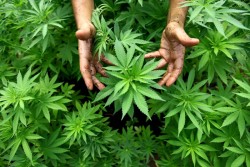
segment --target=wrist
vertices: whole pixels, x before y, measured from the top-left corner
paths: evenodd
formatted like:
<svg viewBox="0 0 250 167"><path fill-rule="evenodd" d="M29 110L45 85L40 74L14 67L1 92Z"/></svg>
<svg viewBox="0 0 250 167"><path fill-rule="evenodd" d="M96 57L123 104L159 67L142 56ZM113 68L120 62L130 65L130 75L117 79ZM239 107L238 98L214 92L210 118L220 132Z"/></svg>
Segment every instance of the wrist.
<svg viewBox="0 0 250 167"><path fill-rule="evenodd" d="M85 29L93 26L92 23L88 20L86 20L82 19L82 20L78 22L77 27L78 30L84 30Z"/></svg>
<svg viewBox="0 0 250 167"><path fill-rule="evenodd" d="M169 10L167 22L170 23L170 22L174 22L178 23L181 27L184 27L184 23L185 23L186 16L188 9L188 7L183 7L182 4L183 2L184 4L185 0L170 0L170 10Z"/></svg>
<svg viewBox="0 0 250 167"><path fill-rule="evenodd" d="M179 26L183 27L182 28L184 27L185 17L184 15L178 13L178 14L173 15L169 18L168 23L168 24L174 22L180 25Z"/></svg>

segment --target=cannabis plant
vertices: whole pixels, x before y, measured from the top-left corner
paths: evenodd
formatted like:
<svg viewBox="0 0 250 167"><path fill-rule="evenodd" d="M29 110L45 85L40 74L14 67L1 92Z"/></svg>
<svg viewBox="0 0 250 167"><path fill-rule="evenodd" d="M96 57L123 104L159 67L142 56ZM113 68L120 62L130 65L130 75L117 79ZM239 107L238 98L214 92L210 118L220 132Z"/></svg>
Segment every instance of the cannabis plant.
<svg viewBox="0 0 250 167"><path fill-rule="evenodd" d="M144 167L152 165L161 167L178 166L189 167L193 166L212 167L238 167L243 166L250 167L250 136L249 132L250 120L249 107L250 91L250 49L249 45L250 37L250 6L247 0L238 1L232 0L187 0L181 5L189 7L185 29L189 36L200 38L200 44L192 48L186 48L185 61L182 74L174 85L170 87L161 87L156 83L166 70L167 66L155 71L158 62L157 58L152 60L144 60L144 54L159 49L161 35L167 23L167 16L170 0L105 0L95 1L95 8L92 18L92 22L96 29L96 34L93 40L93 55L105 56L113 65L103 65L109 77L98 77L107 87L100 92L86 90L79 70L79 59L75 35L76 27L70 2L66 0L0 0L0 60L0 166L27 167L61 167L68 166L73 167L80 166L103 167Z"/></svg>
<svg viewBox="0 0 250 167"><path fill-rule="evenodd" d="M109 96L105 105L109 105L115 101L117 109L122 109L122 118L128 113L133 118L134 108L132 104L136 104L140 111L150 118L148 111L148 106L146 102L146 97L147 97L159 100L163 100L157 93L153 88L161 89L154 80L159 78L163 73L162 71L153 71L156 67L157 63L152 60L143 65L144 57L140 56L135 57L135 47L133 46L125 50L121 42L116 39L114 50L115 48L115 56L111 54L106 55L109 60L114 64L114 66L106 67L109 78L103 81L108 86L103 90L97 94L95 101L101 100L108 96Z"/></svg>

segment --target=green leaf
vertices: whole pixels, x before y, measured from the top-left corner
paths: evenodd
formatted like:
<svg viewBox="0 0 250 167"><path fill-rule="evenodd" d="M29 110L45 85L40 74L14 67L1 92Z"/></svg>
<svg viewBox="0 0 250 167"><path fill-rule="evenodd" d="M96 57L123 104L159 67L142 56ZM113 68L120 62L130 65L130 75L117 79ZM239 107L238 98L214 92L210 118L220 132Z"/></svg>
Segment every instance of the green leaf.
<svg viewBox="0 0 250 167"><path fill-rule="evenodd" d="M190 21L191 21L197 17L201 12L203 8L203 6L197 6L192 12L190 16L189 22Z"/></svg>
<svg viewBox="0 0 250 167"><path fill-rule="evenodd" d="M168 142L170 145L177 146L181 146L179 147L183 146L183 143L177 140L167 140L167 144Z"/></svg>
<svg viewBox="0 0 250 167"><path fill-rule="evenodd" d="M111 54L107 53L106 55L105 53L105 57L111 62L115 65L119 67L117 68L121 68L118 66L122 66L118 59L116 58L118 57L116 57ZM106 66L105 68L107 68ZM111 65L111 67L112 67L112 66Z"/></svg>
<svg viewBox="0 0 250 167"><path fill-rule="evenodd" d="M117 92L118 92L129 82L125 80L122 80L120 81L115 85L114 89L114 93L116 96Z"/></svg>
<svg viewBox="0 0 250 167"><path fill-rule="evenodd" d="M142 7L143 5L143 0L138 0L139 3Z"/></svg>
<svg viewBox="0 0 250 167"><path fill-rule="evenodd" d="M113 93L112 93L107 100L105 104L105 106L108 106L113 102L119 99L119 96L118 96Z"/></svg>
<svg viewBox="0 0 250 167"><path fill-rule="evenodd" d="M221 48L220 51L222 51L226 56L232 60L233 60L231 53L226 49Z"/></svg>
<svg viewBox="0 0 250 167"><path fill-rule="evenodd" d="M39 135L35 134L30 134L24 138L28 139L26 140L35 140L42 139L44 138Z"/></svg>
<svg viewBox="0 0 250 167"><path fill-rule="evenodd" d="M187 111L186 113L191 121L198 130L202 131L202 130L196 118L195 118L191 112Z"/></svg>
<svg viewBox="0 0 250 167"><path fill-rule="evenodd" d="M126 61L127 61L126 57L126 53L123 46L122 45L122 44L117 38L115 42L115 47L114 47L117 58L123 67L126 67Z"/></svg>
<svg viewBox="0 0 250 167"><path fill-rule="evenodd" d="M191 53L192 54L188 56L187 59L190 59L198 57L205 54L207 51L207 50L202 49L199 49L195 50L195 51Z"/></svg>
<svg viewBox="0 0 250 167"><path fill-rule="evenodd" d="M227 85L227 75L224 69L220 66L216 66L215 69L216 72L219 76L222 81Z"/></svg>
<svg viewBox="0 0 250 167"><path fill-rule="evenodd" d="M207 156L203 150L200 149L198 150L199 149L195 150L195 153L201 157L205 160L209 162L209 160Z"/></svg>
<svg viewBox="0 0 250 167"><path fill-rule="evenodd" d="M42 37L40 36L35 39L33 40L32 41L28 48L26 49L29 50L30 49L42 40Z"/></svg>
<svg viewBox="0 0 250 167"><path fill-rule="evenodd" d="M182 110L180 113L180 115L178 123L178 136L183 129L185 125L185 117L186 117L185 113L186 115L185 110Z"/></svg>
<svg viewBox="0 0 250 167"><path fill-rule="evenodd" d="M207 83L207 80L204 80L200 82L195 84L191 90L192 91L198 91L201 87Z"/></svg>
<svg viewBox="0 0 250 167"><path fill-rule="evenodd" d="M237 108L231 107L220 107L216 108L217 111L226 112L224 113L236 112L237 110Z"/></svg>
<svg viewBox="0 0 250 167"><path fill-rule="evenodd" d="M146 102L144 95L143 97L141 93L137 92L138 93L134 93L134 101L135 103L142 113L144 113L150 120L151 118L148 112L148 106Z"/></svg>
<svg viewBox="0 0 250 167"><path fill-rule="evenodd" d="M226 147L228 150L234 153L239 154L244 154L244 151L243 151L237 147Z"/></svg>
<svg viewBox="0 0 250 167"><path fill-rule="evenodd" d="M214 73L214 69L213 66L209 64L208 67L208 81L209 85L213 80L214 76L215 71Z"/></svg>
<svg viewBox="0 0 250 167"><path fill-rule="evenodd" d="M91 136L96 136L96 134L91 131L87 129L83 130L85 131L85 133Z"/></svg>
<svg viewBox="0 0 250 167"><path fill-rule="evenodd" d="M237 84L248 92L250 93L250 86L248 84L241 81L237 79L233 78L234 80Z"/></svg>
<svg viewBox="0 0 250 167"><path fill-rule="evenodd" d="M118 96L122 96L124 93L128 92L128 91L130 87L130 82L129 84L128 80L123 88L120 92Z"/></svg>
<svg viewBox="0 0 250 167"><path fill-rule="evenodd" d="M176 108L168 112L166 116L164 117L171 117L175 115L181 111L182 107L176 107Z"/></svg>
<svg viewBox="0 0 250 167"><path fill-rule="evenodd" d="M245 159L246 165L248 167L250 167L250 156L248 155L246 155L246 161ZM248 151L250 151L249 149Z"/></svg>
<svg viewBox="0 0 250 167"><path fill-rule="evenodd" d="M21 140L17 140L16 142L15 140L13 147L12 145L11 150L9 156L9 162L12 160L16 153L18 148L19 148L20 145L22 141Z"/></svg>
<svg viewBox="0 0 250 167"><path fill-rule="evenodd" d="M201 148L206 151L218 151L216 149L209 145L206 145L202 144L198 146L200 147L198 148Z"/></svg>
<svg viewBox="0 0 250 167"><path fill-rule="evenodd" d="M203 167L210 167L211 165L204 161L200 159L197 159L198 164Z"/></svg>
<svg viewBox="0 0 250 167"><path fill-rule="evenodd" d="M215 20L216 11L215 10L210 7L212 6L207 6L206 5L205 10L210 17L214 20Z"/></svg>
<svg viewBox="0 0 250 167"><path fill-rule="evenodd" d="M50 121L50 114L48 108L44 107L43 110L42 110L45 117L48 121L49 123Z"/></svg>
<svg viewBox="0 0 250 167"><path fill-rule="evenodd" d="M47 34L48 29L48 25L46 23L43 27L42 32L43 40Z"/></svg>
<svg viewBox="0 0 250 167"><path fill-rule="evenodd" d="M231 167L237 167L241 166L244 162L246 157L244 156L246 155L241 155L238 157L232 162Z"/></svg>
<svg viewBox="0 0 250 167"><path fill-rule="evenodd" d="M143 67L141 71L140 75L143 75L150 72L151 71L155 69L158 64L158 62L154 62L154 60L150 60L152 61L147 62Z"/></svg>
<svg viewBox="0 0 250 167"><path fill-rule="evenodd" d="M144 60L144 56L139 56L139 57L134 66L133 67L133 73L135 74L139 74L139 73L141 70L143 66Z"/></svg>
<svg viewBox="0 0 250 167"><path fill-rule="evenodd" d="M239 114L238 112L235 112L233 113L226 117L226 118L223 122L222 127L227 126L231 124L238 118Z"/></svg>
<svg viewBox="0 0 250 167"><path fill-rule="evenodd" d="M107 71L108 74L120 79L126 79L124 75L124 74L117 72L113 71L111 72Z"/></svg>
<svg viewBox="0 0 250 167"><path fill-rule="evenodd" d="M223 27L221 23L221 21L220 23L217 19L213 19L214 24L216 28L221 35L225 36L225 32Z"/></svg>
<svg viewBox="0 0 250 167"><path fill-rule="evenodd" d="M224 14L221 18L226 21L232 24L237 27L242 29L246 29L249 30L249 28L245 27L242 23L231 16L226 14Z"/></svg>
<svg viewBox="0 0 250 167"><path fill-rule="evenodd" d="M131 64L131 60L133 59L135 51L135 48L133 44L128 50L127 53L127 55L126 60L127 58L126 63L126 67L127 67Z"/></svg>
<svg viewBox="0 0 250 167"><path fill-rule="evenodd" d="M238 124L238 128L240 133L240 137L242 137L244 133L246 128L244 116L241 112L238 117L237 124Z"/></svg>
<svg viewBox="0 0 250 167"><path fill-rule="evenodd" d="M56 27L63 28L63 26L62 25L55 22L51 22L47 24L52 25Z"/></svg>
<svg viewBox="0 0 250 167"><path fill-rule="evenodd" d="M14 119L12 123L13 133L14 135L17 131L17 130L19 123L18 125L19 121L19 116L20 112L17 112L14 117Z"/></svg>
<svg viewBox="0 0 250 167"><path fill-rule="evenodd" d="M126 115L131 107L133 100L133 92L132 91L128 91L124 96L123 98L122 107L122 118Z"/></svg>
<svg viewBox="0 0 250 167"><path fill-rule="evenodd" d="M218 137L214 138L211 142L220 143L222 143L226 141L227 140L223 137Z"/></svg>
<svg viewBox="0 0 250 167"><path fill-rule="evenodd" d="M103 67L107 70L112 71L122 71L122 69L120 67L116 66L109 66L107 67Z"/></svg>
<svg viewBox="0 0 250 167"><path fill-rule="evenodd" d="M148 97L152 99L160 100L161 101L166 101L160 97L157 93L155 93L157 92L152 89L148 87L137 86L137 90L143 95Z"/></svg>
<svg viewBox="0 0 250 167"><path fill-rule="evenodd" d="M105 88L99 92L96 96L95 100L92 102L96 102L101 100L110 95L113 91L114 90L110 87L107 87Z"/></svg>
<svg viewBox="0 0 250 167"><path fill-rule="evenodd" d="M22 145L25 155L30 159L28 160L32 161L32 153L30 148L29 145L25 139L23 140L22 141Z"/></svg>
<svg viewBox="0 0 250 167"><path fill-rule="evenodd" d="M38 14L39 12L39 10L34 0L29 0L29 2L34 9L35 9Z"/></svg>
<svg viewBox="0 0 250 167"><path fill-rule="evenodd" d="M245 98L250 99L250 94L244 93L234 93L237 94L237 95L242 97Z"/></svg>
<svg viewBox="0 0 250 167"><path fill-rule="evenodd" d="M195 71L193 68L189 73L187 84L187 90L190 90L193 84L195 76Z"/></svg>
<svg viewBox="0 0 250 167"><path fill-rule="evenodd" d="M17 111L21 113L19 113L19 118L22 123L26 126L27 124L26 125L27 121L26 118L25 113L21 112L23 111Z"/></svg>

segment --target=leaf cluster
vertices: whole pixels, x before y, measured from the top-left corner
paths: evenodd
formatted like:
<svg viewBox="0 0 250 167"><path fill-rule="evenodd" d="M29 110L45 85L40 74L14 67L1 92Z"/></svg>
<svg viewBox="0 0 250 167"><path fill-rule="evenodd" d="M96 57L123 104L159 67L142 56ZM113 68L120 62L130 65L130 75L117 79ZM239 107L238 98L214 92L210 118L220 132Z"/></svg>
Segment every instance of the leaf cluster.
<svg viewBox="0 0 250 167"><path fill-rule="evenodd" d="M106 67L109 78L103 81L108 86L103 90L97 94L95 101L101 100L109 96L105 105L109 105L114 102L117 104L117 108L122 109L123 117L128 113L132 118L134 113L134 108L132 104L136 104L136 105L146 116L150 118L150 116L148 112L148 108L145 96L153 99L160 100L164 101L153 88L157 89L161 89L154 80L159 78L164 73L161 71L153 71L156 67L158 63L153 60L149 61L144 65L144 56L135 57L135 46L130 47L125 52L125 49L120 41L116 40L114 48L115 50L115 55L109 54L106 56L115 66Z"/></svg>

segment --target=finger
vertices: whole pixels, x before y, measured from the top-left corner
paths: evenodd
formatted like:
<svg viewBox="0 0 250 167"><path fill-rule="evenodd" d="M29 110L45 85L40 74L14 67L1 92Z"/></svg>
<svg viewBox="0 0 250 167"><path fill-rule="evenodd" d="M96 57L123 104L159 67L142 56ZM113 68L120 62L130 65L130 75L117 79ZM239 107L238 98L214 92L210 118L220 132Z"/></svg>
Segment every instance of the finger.
<svg viewBox="0 0 250 167"><path fill-rule="evenodd" d="M89 61L85 58L80 58L80 71L85 83L86 87L90 90L94 89L93 88L92 75L91 76Z"/></svg>
<svg viewBox="0 0 250 167"><path fill-rule="evenodd" d="M91 60L90 68L90 72L92 76L95 76L96 74L96 70L94 64L93 60L92 62Z"/></svg>
<svg viewBox="0 0 250 167"><path fill-rule="evenodd" d="M168 72L166 72L162 78L158 83L160 86L164 85L167 81L171 74Z"/></svg>
<svg viewBox="0 0 250 167"><path fill-rule="evenodd" d="M166 86L170 87L168 86L170 86L175 82L182 71L183 67L183 64L184 60L180 58L181 59L178 59L176 60L170 76L166 82Z"/></svg>
<svg viewBox="0 0 250 167"><path fill-rule="evenodd" d="M166 84L167 87L171 86L177 79L180 74L182 70L183 69L175 69L171 74L169 78L167 79Z"/></svg>
<svg viewBox="0 0 250 167"><path fill-rule="evenodd" d="M100 58L102 59L100 60L109 65L115 65L110 61L103 55L102 54Z"/></svg>
<svg viewBox="0 0 250 167"><path fill-rule="evenodd" d="M91 78L94 85L100 90L106 87L95 77L96 73L95 63L99 62L95 60L97 59L93 60L92 60L90 65L91 75L92 75Z"/></svg>
<svg viewBox="0 0 250 167"><path fill-rule="evenodd" d="M167 61L166 60L162 58L159 63L155 69L159 69L163 67L167 64Z"/></svg>
<svg viewBox="0 0 250 167"><path fill-rule="evenodd" d="M177 27L173 34L180 43L185 46L194 46L198 44L199 43L199 39L195 38L190 38L187 34L183 28L179 27Z"/></svg>
<svg viewBox="0 0 250 167"><path fill-rule="evenodd" d="M167 72L166 72L162 78L158 83L158 84L162 86L163 85L165 84L171 75L171 74L173 70L173 63L170 63L168 66Z"/></svg>
<svg viewBox="0 0 250 167"><path fill-rule="evenodd" d="M102 76L107 77L105 70L104 70L102 65L99 60L98 56L97 55L92 59L94 59L93 62L93 64L98 73L100 73ZM102 54L101 58L103 56Z"/></svg>
<svg viewBox="0 0 250 167"><path fill-rule="evenodd" d="M82 76L84 80L85 84L89 90L92 90L93 88L93 84L91 75L90 66L91 55L90 48L90 44L86 41L78 40L78 47L79 55L80 71Z"/></svg>
<svg viewBox="0 0 250 167"><path fill-rule="evenodd" d="M144 58L152 58L163 57L164 58L166 63L169 61L169 54L170 56L169 50L162 48L160 48L159 51L152 52L145 55ZM165 62L163 61L163 59L161 63Z"/></svg>
<svg viewBox="0 0 250 167"><path fill-rule="evenodd" d="M145 54L144 58L154 58L161 57L161 55L159 51L156 51L152 52Z"/></svg>
<svg viewBox="0 0 250 167"><path fill-rule="evenodd" d="M107 77L107 75L104 69L103 68L102 64L98 61L95 61L94 64L96 70L98 70L96 71L102 75L102 76Z"/></svg>
<svg viewBox="0 0 250 167"><path fill-rule="evenodd" d="M105 87L105 85L100 82L95 76L92 76L92 79L95 86L100 90L104 89Z"/></svg>
<svg viewBox="0 0 250 167"><path fill-rule="evenodd" d="M172 64L171 62L168 66L167 72L168 71L170 73L172 73L174 66L173 62Z"/></svg>

